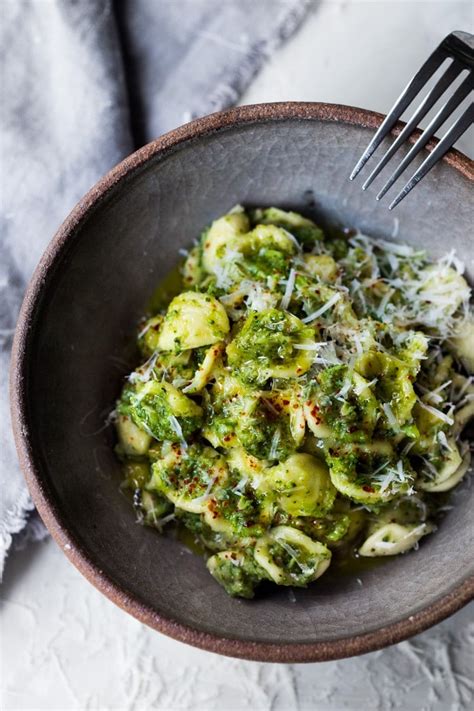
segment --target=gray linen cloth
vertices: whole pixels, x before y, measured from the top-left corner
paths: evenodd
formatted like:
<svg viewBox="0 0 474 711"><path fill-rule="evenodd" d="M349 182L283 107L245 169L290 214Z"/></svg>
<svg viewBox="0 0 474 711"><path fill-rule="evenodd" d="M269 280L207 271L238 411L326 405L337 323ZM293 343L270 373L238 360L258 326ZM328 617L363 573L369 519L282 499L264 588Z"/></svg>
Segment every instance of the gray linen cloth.
<svg viewBox="0 0 474 711"><path fill-rule="evenodd" d="M0 131L1 143L0 340L0 574L14 534L22 530L33 507L18 465L9 423L8 392L9 355L14 328L24 289L45 247L58 226L82 195L108 170L139 145L184 122L233 104L267 57L300 25L313 0L117 0L1 0L0 53L1 81ZM30 520L22 542L42 536L44 530L37 519Z"/></svg>

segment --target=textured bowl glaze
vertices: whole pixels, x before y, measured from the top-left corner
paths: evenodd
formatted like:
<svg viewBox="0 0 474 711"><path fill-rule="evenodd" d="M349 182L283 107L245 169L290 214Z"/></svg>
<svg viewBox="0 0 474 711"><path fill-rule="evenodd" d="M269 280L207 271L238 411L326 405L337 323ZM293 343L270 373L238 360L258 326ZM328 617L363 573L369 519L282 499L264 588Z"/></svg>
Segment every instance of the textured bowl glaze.
<svg viewBox="0 0 474 711"><path fill-rule="evenodd" d="M210 577L201 558L190 553L178 542L136 525L133 509L118 489L120 476L113 452L113 433L102 425L135 358L131 344L136 324L159 280L177 263L177 248L188 246L204 225L236 204L289 206L327 222L354 226L376 236L392 236L440 255L453 246L468 265L472 277L472 162L453 150L393 213L374 201L375 188L363 194L359 182L349 183L348 174L382 118L377 114L347 107L317 104L291 103L244 107L207 117L175 130L133 154L108 174L81 201L52 240L27 290L15 337L11 381L12 414L19 457L34 501L53 536L79 570L110 599L150 626L177 639L219 653L266 661L311 661L332 659L366 652L403 639L434 624L464 605L473 595L473 490L464 485L453 496L455 505L436 534L425 539L419 550L363 573L359 582L353 577L327 578L290 596L285 588L273 590L252 602L231 599Z"/></svg>

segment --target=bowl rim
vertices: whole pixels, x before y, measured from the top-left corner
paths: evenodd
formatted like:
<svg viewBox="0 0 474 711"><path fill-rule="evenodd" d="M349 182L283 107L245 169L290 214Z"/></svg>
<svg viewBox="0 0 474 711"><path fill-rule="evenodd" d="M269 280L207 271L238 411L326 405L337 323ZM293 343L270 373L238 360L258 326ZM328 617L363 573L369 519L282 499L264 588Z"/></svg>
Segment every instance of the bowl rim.
<svg viewBox="0 0 474 711"><path fill-rule="evenodd" d="M42 477L34 452L28 421L27 375L27 353L31 325L34 321L35 311L48 282L48 277L61 257L69 238L73 236L92 210L102 202L115 185L136 172L154 156L163 156L183 144L217 132L248 124L261 124L287 120L334 122L377 130L384 117L381 113L344 105L309 102L279 102L243 106L212 114L179 127L152 141L127 157L96 183L78 203L59 228L46 249L28 285L21 308L13 341L10 374L10 396L12 425L19 461L31 495L41 517L53 538L76 568L99 590L117 605L148 626L177 640L205 650L229 656L257 661L293 663L335 660L376 650L388 645L397 643L423 631L457 611L474 598L474 576L465 580L443 597L408 617L370 632L334 640L304 643L266 642L242 640L201 631L158 613L149 605L139 600L105 573L91 557L80 541L75 538ZM452 148L442 160L470 180L474 182L474 161ZM397 134L404 124L399 123L392 133ZM426 148L431 149L438 142L434 139Z"/></svg>

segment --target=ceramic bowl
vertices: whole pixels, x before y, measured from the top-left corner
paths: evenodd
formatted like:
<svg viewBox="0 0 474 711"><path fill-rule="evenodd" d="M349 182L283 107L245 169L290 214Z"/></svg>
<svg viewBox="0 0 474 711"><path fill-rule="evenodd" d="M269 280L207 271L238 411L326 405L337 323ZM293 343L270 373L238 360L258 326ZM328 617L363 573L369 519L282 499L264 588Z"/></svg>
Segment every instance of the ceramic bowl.
<svg viewBox="0 0 474 711"><path fill-rule="evenodd" d="M135 513L119 489L120 473L113 451L113 432L102 425L135 358L131 345L138 320L158 282L178 261L178 248L189 246L205 225L237 203L292 207L325 222L353 226L373 235L399 239L439 255L454 247L472 271L472 162L452 150L392 214L373 198L378 184L364 194L359 180L352 184L347 177L382 119L380 115L354 108L322 104L284 103L239 108L198 120L169 133L134 153L109 173L81 200L52 240L28 287L15 336L11 389L13 421L20 460L35 504L51 533L73 564L110 599L146 624L177 639L216 652L255 660L295 662L333 659L373 650L420 632L457 610L471 598L474 589L472 547L474 489L463 486L453 496L454 505L436 534L426 538L418 550L355 577L322 578L306 590L271 589L253 601L232 600L210 576L203 560L177 541L135 524Z"/></svg>

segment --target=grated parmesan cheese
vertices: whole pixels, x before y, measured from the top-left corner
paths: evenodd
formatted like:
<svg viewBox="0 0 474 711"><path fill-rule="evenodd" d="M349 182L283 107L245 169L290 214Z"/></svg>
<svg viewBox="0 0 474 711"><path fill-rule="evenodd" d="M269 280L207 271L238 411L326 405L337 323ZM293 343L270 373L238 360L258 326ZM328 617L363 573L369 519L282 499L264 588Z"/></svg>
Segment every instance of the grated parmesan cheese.
<svg viewBox="0 0 474 711"><path fill-rule="evenodd" d="M331 297L321 308L301 320L304 323L309 323L313 321L324 313L328 310L340 300L341 294L338 292Z"/></svg>
<svg viewBox="0 0 474 711"><path fill-rule="evenodd" d="M328 341L324 341L322 342L311 342L294 344L294 348L298 350L317 350L323 346L328 345Z"/></svg>
<svg viewBox="0 0 474 711"><path fill-rule="evenodd" d="M398 430L398 422L389 403L383 403L382 405L382 409L383 409L389 424L394 430Z"/></svg>
<svg viewBox="0 0 474 711"><path fill-rule="evenodd" d="M449 451L453 451L451 446L450 446L446 436L444 432L440 430L437 434L437 438L440 445Z"/></svg>
<svg viewBox="0 0 474 711"><path fill-rule="evenodd" d="M418 400L418 404L424 409L439 419L445 422L450 425L454 425L454 420L450 416L435 408L425 403L421 400Z"/></svg>
<svg viewBox="0 0 474 711"><path fill-rule="evenodd" d="M293 243L297 249L298 252L302 252L302 247L298 240L297 240L293 234L286 229L282 227L280 227L280 228Z"/></svg>
<svg viewBox="0 0 474 711"><path fill-rule="evenodd" d="M291 268L289 274L286 285L285 293L281 300L280 308L284 310L288 309L295 284L296 273L294 268Z"/></svg>
<svg viewBox="0 0 474 711"><path fill-rule="evenodd" d="M158 353L156 350L149 359L143 364L142 368L146 368L141 373L136 371L132 372L128 377L130 383L142 382L144 383L149 381L154 369L158 357Z"/></svg>
<svg viewBox="0 0 474 711"><path fill-rule="evenodd" d="M281 433L279 427L275 432L272 438L270 450L268 455L270 460L274 460L277 459L277 452L281 437Z"/></svg>
<svg viewBox="0 0 474 711"><path fill-rule="evenodd" d="M210 496L211 491L219 477L215 476L209 481L209 482L204 493L200 496L193 499L193 502L203 502L207 500Z"/></svg>
<svg viewBox="0 0 474 711"><path fill-rule="evenodd" d="M185 451L187 448L187 443L184 437L182 429L180 424L178 420L172 413L169 417L169 423L171 427L179 439L182 447Z"/></svg>

